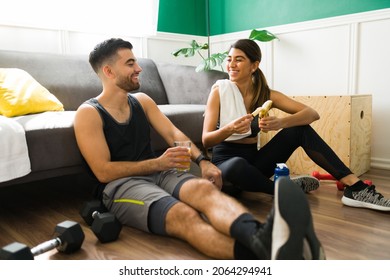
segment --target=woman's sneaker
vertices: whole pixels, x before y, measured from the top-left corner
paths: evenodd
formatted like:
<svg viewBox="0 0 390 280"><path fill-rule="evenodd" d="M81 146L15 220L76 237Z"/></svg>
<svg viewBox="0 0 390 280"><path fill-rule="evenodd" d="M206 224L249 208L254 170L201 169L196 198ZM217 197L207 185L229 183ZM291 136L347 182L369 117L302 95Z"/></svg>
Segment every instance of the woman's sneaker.
<svg viewBox="0 0 390 280"><path fill-rule="evenodd" d="M376 191L374 185L368 186L361 190L353 191L350 187L346 187L342 199L342 204L353 207L367 208L382 211L390 211L390 200L385 198L382 194Z"/></svg>
<svg viewBox="0 0 390 280"><path fill-rule="evenodd" d="M300 176L292 177L291 180L295 183L306 193L308 193L315 190L319 188L320 184L319 180L316 178L311 176L304 175Z"/></svg>

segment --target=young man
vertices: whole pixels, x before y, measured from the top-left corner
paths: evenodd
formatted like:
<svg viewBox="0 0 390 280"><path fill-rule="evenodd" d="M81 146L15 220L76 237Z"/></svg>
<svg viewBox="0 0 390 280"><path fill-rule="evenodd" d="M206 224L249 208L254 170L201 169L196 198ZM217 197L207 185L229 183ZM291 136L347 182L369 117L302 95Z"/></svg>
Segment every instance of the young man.
<svg viewBox="0 0 390 280"><path fill-rule="evenodd" d="M188 148L173 147L174 140L189 140L159 109L154 101L144 93L128 94L140 87L139 76L141 69L132 51L131 43L118 39L110 39L98 44L90 54L90 64L102 81L103 91L95 98L90 99L79 107L74 124L77 142L81 152L96 178L103 184L102 193L103 202L107 207L123 224L156 234L172 236L186 241L203 253L213 258L222 259L304 259L317 259L324 258L322 248L314 232L311 215L304 193L289 181L276 183L275 207L264 224L257 221L242 204L220 192L222 183L220 170L207 160L193 143L190 150L190 158L199 164L203 178L198 178L188 173L178 173L172 170L183 166L178 156L188 156ZM151 149L150 136L150 125L154 128L170 146L161 156L156 157Z"/></svg>

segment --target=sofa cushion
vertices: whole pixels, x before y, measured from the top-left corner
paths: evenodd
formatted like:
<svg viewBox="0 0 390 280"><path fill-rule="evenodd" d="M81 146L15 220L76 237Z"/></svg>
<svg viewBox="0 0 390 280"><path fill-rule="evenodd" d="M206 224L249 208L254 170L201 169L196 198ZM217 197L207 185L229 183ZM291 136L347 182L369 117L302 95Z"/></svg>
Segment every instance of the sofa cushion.
<svg viewBox="0 0 390 280"><path fill-rule="evenodd" d="M225 72L213 70L205 72L195 72L195 67L191 66L178 65L166 63L158 63L157 66L166 91L169 104L206 104L212 85L219 79L228 79L228 74Z"/></svg>
<svg viewBox="0 0 390 280"><path fill-rule="evenodd" d="M38 113L46 111L63 111L64 109L60 101L28 73L22 69L14 68L0 68L0 114L9 117L34 113Z"/></svg>
<svg viewBox="0 0 390 280"><path fill-rule="evenodd" d="M26 133L26 137L31 165L32 172L37 171L82 165L83 161L76 142L73 125L76 111L65 111L63 112L47 112L17 117L13 118L24 127Z"/></svg>

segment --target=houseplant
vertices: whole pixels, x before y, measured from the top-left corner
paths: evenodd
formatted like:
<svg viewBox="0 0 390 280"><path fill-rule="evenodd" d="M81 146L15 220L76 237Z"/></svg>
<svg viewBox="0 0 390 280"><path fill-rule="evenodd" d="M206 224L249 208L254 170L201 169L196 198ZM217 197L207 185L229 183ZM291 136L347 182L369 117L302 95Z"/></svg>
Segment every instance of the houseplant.
<svg viewBox="0 0 390 280"><path fill-rule="evenodd" d="M207 71L211 70L217 67L221 67L222 71L223 71L222 63L228 55L228 51L220 53L208 54L207 56L202 54L203 51L209 50L209 43L199 44L196 40L191 40L190 47L178 49L171 54L176 57L181 55L185 57L192 57L197 54L201 57L201 63L196 67L196 72ZM273 40L278 39L277 36L266 30L259 30L253 29L249 35L249 39L253 40L257 40L263 42L268 42Z"/></svg>

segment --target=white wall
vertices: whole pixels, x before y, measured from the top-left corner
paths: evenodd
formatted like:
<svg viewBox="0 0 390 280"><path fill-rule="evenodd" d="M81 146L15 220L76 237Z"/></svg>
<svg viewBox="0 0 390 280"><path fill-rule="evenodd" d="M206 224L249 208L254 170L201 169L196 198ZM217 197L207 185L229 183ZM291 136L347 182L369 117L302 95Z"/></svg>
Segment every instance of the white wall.
<svg viewBox="0 0 390 280"><path fill-rule="evenodd" d="M271 87L288 95L338 95L373 94L372 158L371 165L378 168L390 169L390 146L387 141L390 137L390 70L390 8L376 11L273 27L265 28L277 35L281 39L266 43L259 43L263 53L263 59L261 66ZM114 35L108 34L94 34L56 30L47 30L0 25L0 49L71 54L86 54L99 42ZM204 37L164 33L159 33L155 36L146 38L134 37L123 37L133 43L135 54L139 57L148 57L161 62L170 62L189 65L196 65L201 61L197 58L176 58L171 55L172 51L186 46L193 39L203 43L208 39ZM248 38L250 31L240 32L211 37L211 53L225 51L231 43L240 38Z"/></svg>

